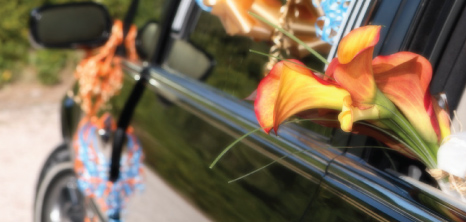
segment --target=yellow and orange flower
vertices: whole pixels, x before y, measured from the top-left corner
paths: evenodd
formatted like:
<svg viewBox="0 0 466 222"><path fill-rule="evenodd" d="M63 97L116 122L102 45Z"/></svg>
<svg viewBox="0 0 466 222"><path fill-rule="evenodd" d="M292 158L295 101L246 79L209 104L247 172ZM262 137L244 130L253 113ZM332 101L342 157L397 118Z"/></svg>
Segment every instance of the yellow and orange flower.
<svg viewBox="0 0 466 222"><path fill-rule="evenodd" d="M439 142L436 131L442 132L442 138L448 135L449 124L447 120L448 115L438 107L432 105L432 101L428 89L432 74L432 69L428 60L417 54L409 52L401 52L386 56L380 56L372 59L374 47L378 43L381 26L366 26L354 30L341 40L338 50L337 57L330 63L326 72L326 80L321 79L297 61L277 63L268 76L263 79L258 86L255 104L255 112L261 126L268 133L272 127L277 131L278 125L291 116L308 109L330 109L340 111L339 119L341 128L346 131L351 131L354 122L362 120L377 120L394 118L398 108L408 120L424 141L430 144ZM438 121L431 121L432 115L438 115ZM430 108L432 113L425 110Z"/></svg>
<svg viewBox="0 0 466 222"><path fill-rule="evenodd" d="M323 108L340 110L342 106L344 97L349 97L349 93L345 90L326 82L318 77L308 69L303 67L302 63L296 60L292 60L288 62L283 61L276 64L269 74L261 81L257 89L257 93L255 103L255 109L256 115L261 126L267 133L273 127L276 133L280 123L296 113L309 109Z"/></svg>
<svg viewBox="0 0 466 222"><path fill-rule="evenodd" d="M380 26L366 26L355 30L354 30L341 40L337 54L339 56L331 61L330 68L326 71L326 75L333 77L337 83L350 92L353 102L353 106L363 109L371 107L376 95L376 85L373 77L372 68L372 62L373 50L379 39Z"/></svg>
<svg viewBox="0 0 466 222"><path fill-rule="evenodd" d="M409 52L401 52L386 56L378 56L373 61L373 70L377 86L399 109L425 141L436 144L438 139L433 126L430 121L430 117L426 110L426 105L430 103L431 97L428 91L429 84L432 76L432 69L429 61L423 57L417 54Z"/></svg>

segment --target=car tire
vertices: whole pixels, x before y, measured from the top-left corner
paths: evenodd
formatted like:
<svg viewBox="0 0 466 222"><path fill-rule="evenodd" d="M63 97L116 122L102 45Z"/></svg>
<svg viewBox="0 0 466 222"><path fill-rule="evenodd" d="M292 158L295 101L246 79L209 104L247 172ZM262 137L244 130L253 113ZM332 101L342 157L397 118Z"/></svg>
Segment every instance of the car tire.
<svg viewBox="0 0 466 222"><path fill-rule="evenodd" d="M70 150L66 144L62 144L55 148L52 152L48 157L40 172L38 180L35 191L36 193L36 197L40 185L46 174L53 166L59 164L59 163L70 162L71 160L71 155Z"/></svg>
<svg viewBox="0 0 466 222"><path fill-rule="evenodd" d="M83 221L85 214L85 198L79 190L77 186L76 177L73 168L70 151L66 145L61 145L52 152L41 171L36 190L33 221L38 222L72 221Z"/></svg>

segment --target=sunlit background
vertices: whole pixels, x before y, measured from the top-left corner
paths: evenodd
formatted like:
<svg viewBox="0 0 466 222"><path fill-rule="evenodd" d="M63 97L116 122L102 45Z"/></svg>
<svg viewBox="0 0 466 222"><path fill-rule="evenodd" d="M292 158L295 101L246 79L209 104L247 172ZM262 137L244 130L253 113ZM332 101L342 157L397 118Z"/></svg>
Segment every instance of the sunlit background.
<svg viewBox="0 0 466 222"><path fill-rule="evenodd" d="M3 221L32 221L34 195L39 172L48 155L62 141L59 123L59 103L66 92L74 82L73 71L82 54L76 51L35 49L30 45L28 26L29 14L32 9L47 3L71 2L55 0L50 1L38 0L0 0L0 9L0 182L0 212ZM148 19L159 20L162 1L154 0L141 0L137 18L135 22L140 26ZM130 0L104 0L99 2L107 6L112 17L122 19L129 5Z"/></svg>

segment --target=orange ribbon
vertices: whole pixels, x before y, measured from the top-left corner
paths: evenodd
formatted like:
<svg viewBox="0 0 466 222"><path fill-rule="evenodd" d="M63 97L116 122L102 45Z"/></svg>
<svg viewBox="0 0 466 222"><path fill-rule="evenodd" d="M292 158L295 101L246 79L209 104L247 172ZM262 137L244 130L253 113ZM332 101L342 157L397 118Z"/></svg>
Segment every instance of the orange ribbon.
<svg viewBox="0 0 466 222"><path fill-rule="evenodd" d="M204 4L207 6L212 7L211 13L219 17L227 33L231 35L245 35L253 38L257 40L268 40L272 34L273 28L264 24L248 14L248 11L253 12L265 18L275 24L279 24L277 20L280 11L281 3L277 0L204 0Z"/></svg>
<svg viewBox="0 0 466 222"><path fill-rule="evenodd" d="M86 115L93 116L97 114L101 107L106 102L121 89L123 75L120 63L121 58L115 56L116 49L120 44L124 43L129 60L137 60L137 55L135 47L135 40L137 33L137 28L133 25L130 29L124 42L123 43L123 24L120 20L116 20L113 25L111 35L107 42L101 47L95 50L96 51L87 50L85 57L76 68L75 75L78 81L79 89L78 96L82 101L81 106Z"/></svg>
<svg viewBox="0 0 466 222"><path fill-rule="evenodd" d="M271 40L274 28L258 20L249 14L249 12L254 13L276 25L279 26L279 18L283 10L281 2L277 0L204 0L204 4L212 8L211 13L219 17L227 33L231 35L241 35L250 37L256 40ZM309 46L319 51L326 52L331 46L318 38L315 33L315 23L317 18L322 15L321 10L315 8L310 1L303 1L301 0L289 5L289 12L286 21L289 27L289 31L304 42ZM298 57L303 57L310 53L304 47L286 38L287 44L291 52Z"/></svg>

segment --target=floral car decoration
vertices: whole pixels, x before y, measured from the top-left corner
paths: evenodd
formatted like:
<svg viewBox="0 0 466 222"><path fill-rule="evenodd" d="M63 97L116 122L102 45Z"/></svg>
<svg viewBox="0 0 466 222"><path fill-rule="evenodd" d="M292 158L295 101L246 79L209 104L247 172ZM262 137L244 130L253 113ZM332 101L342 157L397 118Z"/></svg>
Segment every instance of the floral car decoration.
<svg viewBox="0 0 466 222"><path fill-rule="evenodd" d="M429 61L421 55L406 51L384 56L373 57L374 48L378 42L382 27L373 25L365 26L353 30L339 41L337 56L330 63L316 51L322 51L317 45L308 43L306 36L317 35L324 41L327 37L319 34L319 19L331 21L323 24L328 36L338 31L340 19L344 17L349 1L314 1L312 6L308 2L289 0L283 6L275 1L249 0L226 4L227 1L206 1L200 0L196 2L205 10L219 17L227 33L243 35L256 39L263 39L273 43L270 52L270 61L266 68L269 72L261 81L256 90L246 99L254 101L255 114L261 127L267 134L272 130L277 134L280 126L284 121L293 116L303 117L325 126L338 127L347 132L365 134L385 143L389 147L411 158L419 160L424 163L432 177L436 179L444 192L460 196L466 203L466 162L462 161L466 156L466 133L451 135L449 112L429 93L429 87L432 77L432 67ZM328 66L322 74L312 70L299 61L293 59L276 62L283 57L278 49L284 50L288 57L300 57L311 54ZM313 24L318 28L309 33L302 33L291 24L303 14L313 15L306 20L305 24ZM213 162L210 167L214 167L221 157L239 141L260 129L256 129L241 137L227 147ZM259 26L269 31L261 38L254 32ZM292 44L304 49L306 53L292 53Z"/></svg>
<svg viewBox="0 0 466 222"><path fill-rule="evenodd" d="M79 87L75 99L80 102L84 115L80 122L76 133L73 139L75 170L78 180L78 188L88 197L95 197L111 220L119 217L124 210L129 197L139 190L143 189L142 168L143 155L141 146L132 129L128 129L126 133L126 150L120 161L121 173L116 182L111 182L108 174L111 163L108 156L104 155L105 144L98 132L106 132L110 134L116 130L116 124L109 113L103 112L108 101L122 88L123 80L123 73L121 63L122 58L114 54L120 44L125 47L128 59L134 62L138 59L135 46L135 41L137 33L136 25L131 25L126 36L123 35L123 21L115 20L109 40L100 48L93 50L86 50L86 56L77 67L75 74Z"/></svg>
<svg viewBox="0 0 466 222"><path fill-rule="evenodd" d="M449 181L455 190L459 191L459 195L463 196L462 188L464 181L464 175L451 173L450 166L439 168L437 155L442 144L448 147L448 142L450 138L450 120L448 112L440 107L437 101L429 92L429 86L432 76L432 68L430 62L420 55L410 52L400 52L386 56L378 56L373 59L373 50L379 39L381 27L372 25L358 28L352 31L342 39L339 45L337 55L329 64L324 74L316 74L299 61L295 60L282 61L276 64L270 72L258 85L254 105L256 116L261 127L268 133L273 129L277 133L281 124L290 117L311 110L315 110L319 118L314 120L321 124L339 127L344 131L363 133L370 135L378 134L378 139L384 142L389 146L411 157L422 161L427 167L432 176L442 184L446 183L445 177L449 177ZM339 115L325 115L332 112ZM369 126L369 130L360 129ZM449 189L448 185L443 188Z"/></svg>

